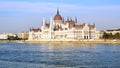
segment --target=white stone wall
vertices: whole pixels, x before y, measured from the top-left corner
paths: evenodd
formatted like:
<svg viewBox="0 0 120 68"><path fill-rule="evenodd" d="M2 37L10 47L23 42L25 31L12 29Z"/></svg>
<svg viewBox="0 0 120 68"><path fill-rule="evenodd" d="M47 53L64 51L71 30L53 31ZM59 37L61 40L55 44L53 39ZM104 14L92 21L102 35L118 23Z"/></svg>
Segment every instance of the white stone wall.
<svg viewBox="0 0 120 68"><path fill-rule="evenodd" d="M99 37L99 32L96 31L96 28L92 29L89 28L88 24L85 24L84 28L77 29L73 27L74 28L69 29L68 25L69 27L69 24L68 23L64 24L66 23L62 23L62 21L57 20L59 21L54 21L50 20L50 27L46 27L45 24L45 20L43 20L43 24L41 28L42 32L35 32L33 31L29 32L29 40L43 40L41 39L46 40L53 40L51 39L58 40L64 40L62 41L67 40L77 40L92 39L98 39ZM64 29L62 30L54 31L54 27L56 26L60 26ZM66 27L68 30L65 30Z"/></svg>
<svg viewBox="0 0 120 68"><path fill-rule="evenodd" d="M4 34L0 34L0 39L8 39L8 36Z"/></svg>
<svg viewBox="0 0 120 68"><path fill-rule="evenodd" d="M104 31L107 33L112 33L113 35L117 33L120 33L120 31Z"/></svg>
<svg viewBox="0 0 120 68"><path fill-rule="evenodd" d="M37 32L31 31L30 30L28 40L32 41L33 40L40 40L41 38L41 32Z"/></svg>

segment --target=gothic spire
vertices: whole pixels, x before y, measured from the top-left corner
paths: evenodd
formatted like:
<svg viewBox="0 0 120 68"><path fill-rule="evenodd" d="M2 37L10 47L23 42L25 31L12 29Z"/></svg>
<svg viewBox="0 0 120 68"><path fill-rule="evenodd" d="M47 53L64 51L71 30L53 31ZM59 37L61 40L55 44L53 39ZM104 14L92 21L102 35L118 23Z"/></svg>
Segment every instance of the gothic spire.
<svg viewBox="0 0 120 68"><path fill-rule="evenodd" d="M43 19L42 23L44 23L41 25L45 26L46 22L45 24L45 18L43 16Z"/></svg>
<svg viewBox="0 0 120 68"><path fill-rule="evenodd" d="M75 17L75 21L77 24L77 17Z"/></svg>
<svg viewBox="0 0 120 68"><path fill-rule="evenodd" d="M59 15L59 9L57 9L57 15Z"/></svg>

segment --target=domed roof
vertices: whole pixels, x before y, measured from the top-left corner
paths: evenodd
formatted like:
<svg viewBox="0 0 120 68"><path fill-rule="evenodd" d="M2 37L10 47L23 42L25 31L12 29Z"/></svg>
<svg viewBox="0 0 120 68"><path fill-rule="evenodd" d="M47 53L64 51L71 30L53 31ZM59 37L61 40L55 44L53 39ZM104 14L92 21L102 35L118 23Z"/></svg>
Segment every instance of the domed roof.
<svg viewBox="0 0 120 68"><path fill-rule="evenodd" d="M59 10L57 10L57 14L55 15L54 20L62 20L62 18L60 14L59 15Z"/></svg>

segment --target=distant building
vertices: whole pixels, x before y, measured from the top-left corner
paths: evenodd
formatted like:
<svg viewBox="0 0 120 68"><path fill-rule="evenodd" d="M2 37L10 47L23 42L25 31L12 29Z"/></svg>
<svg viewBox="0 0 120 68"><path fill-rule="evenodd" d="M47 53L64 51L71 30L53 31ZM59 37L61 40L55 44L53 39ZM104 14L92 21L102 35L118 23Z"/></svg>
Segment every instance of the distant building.
<svg viewBox="0 0 120 68"><path fill-rule="evenodd" d="M11 33L4 33L0 34L0 39L7 39L11 36L16 37L16 35Z"/></svg>
<svg viewBox="0 0 120 68"><path fill-rule="evenodd" d="M100 31L96 30L96 28L94 24L92 25L85 23L78 25L77 20L76 18L75 20L68 18L65 22L64 20L59 13L59 10L57 10L57 14L55 15L54 19L51 18L49 23L46 23L46 20L43 18L41 30L40 28L36 29L31 28L29 32L29 36L28 40L31 41L69 41L84 40L95 39L99 39L99 32Z"/></svg>
<svg viewBox="0 0 120 68"><path fill-rule="evenodd" d="M99 38L102 39L103 37L104 31L99 31Z"/></svg>
<svg viewBox="0 0 120 68"><path fill-rule="evenodd" d="M117 33L120 33L120 29L114 29L110 30L105 30L106 33L112 33L113 35Z"/></svg>
<svg viewBox="0 0 120 68"><path fill-rule="evenodd" d="M22 32L17 34L18 38L20 38L24 40L27 40L28 38L28 32Z"/></svg>
<svg viewBox="0 0 120 68"><path fill-rule="evenodd" d="M8 39L8 36L4 34L0 34L0 39Z"/></svg>
<svg viewBox="0 0 120 68"><path fill-rule="evenodd" d="M16 34L10 33L3 33L4 35L16 37Z"/></svg>

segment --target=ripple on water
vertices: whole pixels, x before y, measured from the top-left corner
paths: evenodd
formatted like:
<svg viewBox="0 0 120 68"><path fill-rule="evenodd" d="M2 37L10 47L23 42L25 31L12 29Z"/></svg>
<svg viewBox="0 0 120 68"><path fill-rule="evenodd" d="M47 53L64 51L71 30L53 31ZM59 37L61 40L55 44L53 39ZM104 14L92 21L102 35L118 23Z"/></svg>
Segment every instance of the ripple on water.
<svg viewBox="0 0 120 68"><path fill-rule="evenodd" d="M30 68L104 68L119 68L120 66L120 61L117 60L120 60L120 45L114 45L113 47L113 44L105 45L100 44L96 45L49 45L31 44L27 44L9 43L0 43L0 68L27 68L25 67Z"/></svg>

